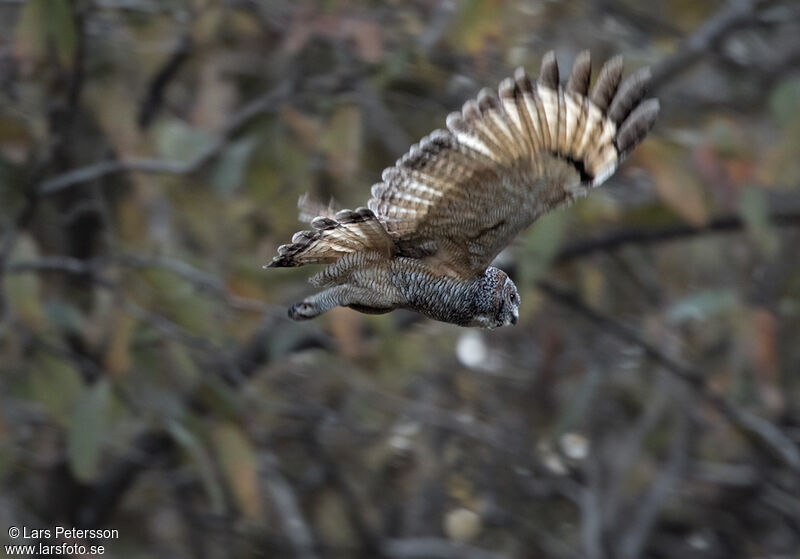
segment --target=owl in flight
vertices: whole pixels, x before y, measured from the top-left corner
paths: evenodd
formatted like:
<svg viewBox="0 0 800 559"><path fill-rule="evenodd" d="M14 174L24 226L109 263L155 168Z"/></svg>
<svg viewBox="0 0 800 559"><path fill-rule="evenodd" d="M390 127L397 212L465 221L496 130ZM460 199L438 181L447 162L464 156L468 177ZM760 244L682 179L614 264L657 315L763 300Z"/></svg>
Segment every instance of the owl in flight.
<svg viewBox="0 0 800 559"><path fill-rule="evenodd" d="M313 230L297 232L267 267L291 267L317 263L328 266L309 280L323 290L290 307L289 316L297 321L314 318L336 306L346 306L361 312L378 314L405 307L433 319L459 325L493 328L518 322L520 299L517 288L504 271L490 265L499 252L538 217L581 196L608 179L622 161L648 133L660 111L657 99L644 100L650 75L647 67L622 80L622 57L615 57L605 63L590 93L591 61L587 50L578 56L565 86L561 85L553 51L543 57L539 79L533 82L521 68L500 84L498 94L486 88L446 119L446 128L433 131L382 173L382 182L373 185L367 207L336 212L330 207L314 207L305 197L300 200L301 215L309 218Z"/></svg>

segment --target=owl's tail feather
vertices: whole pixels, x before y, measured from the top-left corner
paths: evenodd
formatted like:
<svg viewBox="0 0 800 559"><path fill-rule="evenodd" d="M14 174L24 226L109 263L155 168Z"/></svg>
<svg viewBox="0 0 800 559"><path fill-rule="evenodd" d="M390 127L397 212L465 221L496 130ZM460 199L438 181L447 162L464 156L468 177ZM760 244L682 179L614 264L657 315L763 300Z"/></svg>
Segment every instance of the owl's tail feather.
<svg viewBox="0 0 800 559"><path fill-rule="evenodd" d="M590 186L597 186L606 180L623 160L642 140L653 125L659 112L659 102L655 99L644 100L650 78L649 69L643 68L622 81L623 66L621 56L610 59L601 70L594 87L590 92L591 60L587 50L577 57L566 85L561 85L555 57L552 51L543 57L539 79L533 82L521 67L499 85L499 98L489 89L481 91L476 101L467 101L460 113L453 113L448 119L448 129L463 143L502 164L511 166L521 158L532 157L543 152L548 152L572 163L581 175L581 182Z"/></svg>
<svg viewBox="0 0 800 559"><path fill-rule="evenodd" d="M332 217L321 215L314 218L311 223L314 230L296 232L290 244L281 245L278 249L278 254L267 267L294 267L314 263L331 264L348 254L359 252L381 253L389 257L396 249L396 245L372 211L364 207L353 210L341 210Z"/></svg>
<svg viewBox="0 0 800 559"><path fill-rule="evenodd" d="M340 208L335 202L332 197L327 205L326 205L314 199L307 193L299 197L297 205L298 209L298 217L299 221L310 224L314 218L321 216L333 219Z"/></svg>

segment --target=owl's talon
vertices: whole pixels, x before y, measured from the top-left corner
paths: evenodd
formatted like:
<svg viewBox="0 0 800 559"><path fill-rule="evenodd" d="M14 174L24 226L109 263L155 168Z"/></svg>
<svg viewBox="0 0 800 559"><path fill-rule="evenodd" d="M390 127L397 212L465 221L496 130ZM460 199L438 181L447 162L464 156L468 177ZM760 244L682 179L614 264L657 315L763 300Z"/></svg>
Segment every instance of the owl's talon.
<svg viewBox="0 0 800 559"><path fill-rule="evenodd" d="M292 319L297 321L306 320L313 318L319 314L314 304L307 302L301 302L293 305L288 311L288 316Z"/></svg>

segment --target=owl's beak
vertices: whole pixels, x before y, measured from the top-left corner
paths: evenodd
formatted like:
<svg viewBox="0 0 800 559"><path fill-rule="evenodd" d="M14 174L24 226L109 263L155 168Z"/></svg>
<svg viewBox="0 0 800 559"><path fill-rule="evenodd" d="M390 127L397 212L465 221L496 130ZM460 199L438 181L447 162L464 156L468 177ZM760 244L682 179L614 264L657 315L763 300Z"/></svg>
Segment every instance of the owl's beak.
<svg viewBox="0 0 800 559"><path fill-rule="evenodd" d="M504 321L503 325L505 326L510 325L516 325L518 321L519 315L519 313L518 309L513 309L512 312L511 316L507 316Z"/></svg>

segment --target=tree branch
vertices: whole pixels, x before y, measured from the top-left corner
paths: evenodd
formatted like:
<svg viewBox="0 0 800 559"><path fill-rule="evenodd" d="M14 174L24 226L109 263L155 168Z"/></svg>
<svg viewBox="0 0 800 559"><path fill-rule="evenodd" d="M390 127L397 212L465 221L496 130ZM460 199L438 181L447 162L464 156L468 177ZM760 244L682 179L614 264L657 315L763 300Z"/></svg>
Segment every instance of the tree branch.
<svg viewBox="0 0 800 559"><path fill-rule="evenodd" d="M128 453L104 470L99 479L87 489L86 495L81 501L76 513L76 523L82 527L91 528L98 527L108 521L117 504L142 471L153 467L153 461L159 457L166 457L175 450L175 444L167 434L157 431L146 431L137 437Z"/></svg>
<svg viewBox="0 0 800 559"><path fill-rule="evenodd" d="M727 2L722 9L683 41L675 54L665 59L653 68L650 88L655 91L679 74L686 71L703 58L704 55L733 31L760 23L757 16L761 10L774 2L774 0L733 0Z"/></svg>
<svg viewBox="0 0 800 559"><path fill-rule="evenodd" d="M229 118L219 135L208 147L192 159L186 162L153 158L133 158L121 160L109 160L74 169L41 182L37 189L37 193L42 196L51 195L73 186L122 172L130 171L151 174L163 174L184 175L195 171L218 156L235 134L248 123L261 115L273 112L286 100L294 89L292 82L284 81L278 86L252 101Z"/></svg>
<svg viewBox="0 0 800 559"><path fill-rule="evenodd" d="M794 472L800 473L800 450L793 440L772 423L749 412L737 407L724 397L716 393L706 384L701 371L675 361L642 337L633 329L589 307L573 295L545 281L538 281L537 286L552 299L582 316L619 339L639 347L649 359L663 367L665 371L687 383L692 390L702 399L708 403L745 434L753 443L778 459Z"/></svg>
<svg viewBox="0 0 800 559"><path fill-rule="evenodd" d="M178 73L190 56L193 45L191 34L186 30L178 41L177 46L154 76L141 103L137 118L137 123L141 129L147 128L163 104L164 94L169 83Z"/></svg>
<svg viewBox="0 0 800 559"><path fill-rule="evenodd" d="M556 263L563 263L596 252L607 252L631 244L650 244L700 236L715 233L723 233L740 231L746 228L746 223L739 215L720 215L710 219L706 225L698 227L685 223L679 223L658 227L628 227L610 231L591 239L581 240L567 244L558 251L552 260ZM800 208L790 210L777 210L772 212L769 217L770 222L779 226L791 226L800 225Z"/></svg>
<svg viewBox="0 0 800 559"><path fill-rule="evenodd" d="M184 261L172 258L155 256L151 257L127 253L106 259L84 260L71 257L57 256L47 256L36 259L12 262L7 266L6 274L59 272L74 275L83 275L94 276L101 273L108 266L115 264L122 267L159 269L171 272L192 284L196 289L214 294L224 300L227 305L237 310L284 315L284 311L276 309L274 305L256 299L240 296L230 292L221 278L197 268Z"/></svg>
<svg viewBox="0 0 800 559"><path fill-rule="evenodd" d="M686 409L680 408L676 410L677 415L668 458L643 498L639 500L632 518L628 521L623 521L621 540L619 544L619 557L633 559L641 556L660 512L686 469L688 460L688 451L691 441L691 423L689 414Z"/></svg>
<svg viewBox="0 0 800 559"><path fill-rule="evenodd" d="M280 471L277 457L271 450L262 450L261 470L269 493L272 498L270 502L278 513L284 528L284 532L290 543L296 557L300 559L316 559L317 555L314 551L314 543L310 528L303 517L294 491L289 483Z"/></svg>

